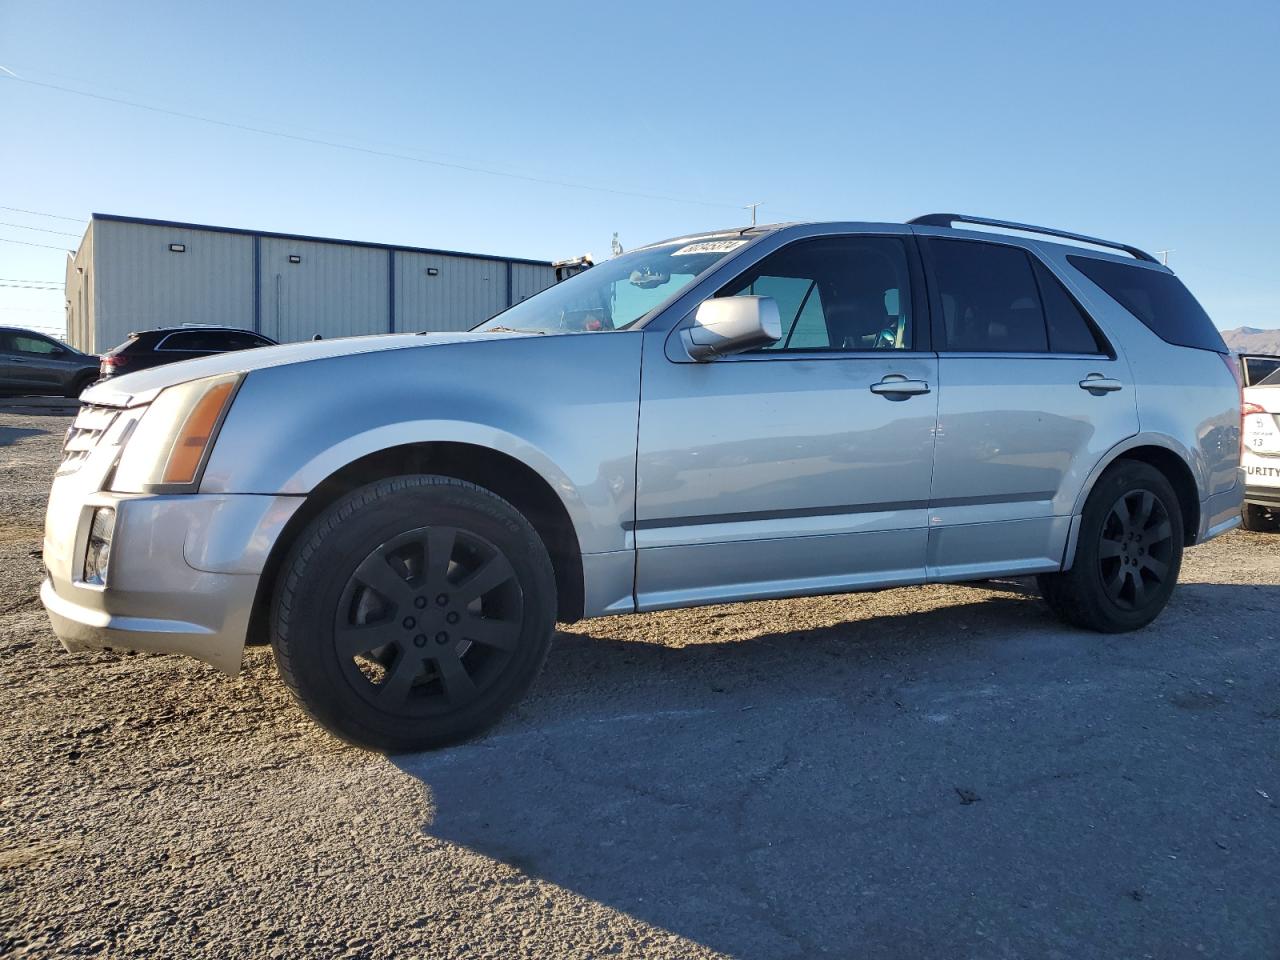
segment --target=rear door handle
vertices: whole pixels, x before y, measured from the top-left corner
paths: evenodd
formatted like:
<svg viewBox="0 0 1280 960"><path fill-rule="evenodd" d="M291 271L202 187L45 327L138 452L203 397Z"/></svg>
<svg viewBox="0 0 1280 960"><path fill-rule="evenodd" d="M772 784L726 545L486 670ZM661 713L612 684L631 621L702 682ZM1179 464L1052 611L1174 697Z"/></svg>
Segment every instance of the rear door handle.
<svg viewBox="0 0 1280 960"><path fill-rule="evenodd" d="M872 393L884 396L891 400L900 400L910 396L930 393L930 386L926 381L909 379L900 375L892 374L886 376L880 381L872 384L869 388Z"/></svg>
<svg viewBox="0 0 1280 960"><path fill-rule="evenodd" d="M1113 392L1121 390L1124 386L1119 380L1104 377L1098 374L1092 374L1079 382L1079 388L1097 394Z"/></svg>

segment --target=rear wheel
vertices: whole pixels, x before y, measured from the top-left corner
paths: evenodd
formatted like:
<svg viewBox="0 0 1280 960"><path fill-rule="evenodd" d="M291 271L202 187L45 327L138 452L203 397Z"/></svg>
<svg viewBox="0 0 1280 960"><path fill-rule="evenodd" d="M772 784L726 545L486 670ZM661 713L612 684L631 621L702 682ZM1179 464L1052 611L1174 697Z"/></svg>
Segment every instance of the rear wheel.
<svg viewBox="0 0 1280 960"><path fill-rule="evenodd" d="M98 379L97 374L91 373L85 373L74 380L67 389L66 398L76 399L91 385Z"/></svg>
<svg viewBox="0 0 1280 960"><path fill-rule="evenodd" d="M554 575L545 547L526 519L506 501L472 484L446 477L414 476L381 481L357 490L323 512L299 538L282 569L273 607L272 642L281 676L306 712L330 731L359 746L391 752L420 750L466 739L493 724L532 684L548 653L556 607Z"/></svg>
<svg viewBox="0 0 1280 960"><path fill-rule="evenodd" d="M1256 532L1273 532L1280 531L1280 510L1254 504L1244 504L1242 508L1242 524L1245 529Z"/></svg>
<svg viewBox="0 0 1280 960"><path fill-rule="evenodd" d="M1066 572L1040 575L1038 579L1042 595L1054 613L1067 622L1083 628L1109 633L1135 630L1153 621L1163 610L1176 584L1183 551L1183 522L1177 497L1165 476L1149 464L1125 460L1104 472L1085 504L1073 566Z"/></svg>

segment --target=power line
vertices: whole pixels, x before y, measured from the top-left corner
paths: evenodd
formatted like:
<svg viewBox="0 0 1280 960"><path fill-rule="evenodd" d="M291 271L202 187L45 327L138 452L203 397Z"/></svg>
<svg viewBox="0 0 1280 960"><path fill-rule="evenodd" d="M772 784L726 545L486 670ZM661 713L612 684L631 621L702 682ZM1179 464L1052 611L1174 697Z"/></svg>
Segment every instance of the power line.
<svg viewBox="0 0 1280 960"><path fill-rule="evenodd" d="M83 218L76 218L44 212L6 206L0 206L0 210L12 212L17 212L31 215L64 220L81 223L89 222Z"/></svg>
<svg viewBox="0 0 1280 960"><path fill-rule="evenodd" d="M0 238L0 242L3 242L42 248L58 250L68 252L67 246L56 246L6 238Z"/></svg>
<svg viewBox="0 0 1280 960"><path fill-rule="evenodd" d="M22 224L0 221L0 226L5 226L29 230L39 232L66 236L81 237L81 233L68 232L30 226Z"/></svg>
<svg viewBox="0 0 1280 960"><path fill-rule="evenodd" d="M405 153L380 150L279 131L156 106L120 98L106 96L59 85L15 76L1 76L2 79L166 115L288 140L444 168L541 184L629 197L711 207L741 209L739 204L670 196L508 172L441 160L430 159Z"/></svg>
<svg viewBox="0 0 1280 960"><path fill-rule="evenodd" d="M62 288L59 286L51 285L39 285L12 283L0 281L0 288L24 289L44 291L54 292Z"/></svg>
<svg viewBox="0 0 1280 960"><path fill-rule="evenodd" d="M27 284L62 284L64 280L54 280L48 281L26 278L0 278L0 282Z"/></svg>

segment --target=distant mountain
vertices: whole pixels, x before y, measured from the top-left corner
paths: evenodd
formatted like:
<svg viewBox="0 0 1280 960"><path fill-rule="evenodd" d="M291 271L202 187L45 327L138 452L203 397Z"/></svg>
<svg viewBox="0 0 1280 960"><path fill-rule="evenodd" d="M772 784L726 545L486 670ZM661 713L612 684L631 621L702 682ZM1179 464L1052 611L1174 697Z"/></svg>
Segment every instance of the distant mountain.
<svg viewBox="0 0 1280 960"><path fill-rule="evenodd" d="M1236 353L1280 355L1280 329L1265 329L1243 326L1232 330L1222 331L1222 335L1228 347Z"/></svg>

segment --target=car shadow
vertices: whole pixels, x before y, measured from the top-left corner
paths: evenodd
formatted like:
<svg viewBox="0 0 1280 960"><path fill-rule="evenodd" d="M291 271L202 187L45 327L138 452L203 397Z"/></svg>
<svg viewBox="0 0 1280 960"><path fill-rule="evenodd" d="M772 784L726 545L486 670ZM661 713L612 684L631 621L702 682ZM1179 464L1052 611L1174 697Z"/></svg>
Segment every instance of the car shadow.
<svg viewBox="0 0 1280 960"><path fill-rule="evenodd" d="M0 447L11 446L20 440L28 437L41 435L51 432L43 429L0 426Z"/></svg>
<svg viewBox="0 0 1280 960"><path fill-rule="evenodd" d="M1058 626L1037 599L1007 593L973 588L972 600L899 615L878 613L893 602L937 602L929 592L850 596L847 623L734 636L735 607L587 622L561 635L534 695L487 737L449 750L392 758L425 786L424 834L461 845L688 940L742 958L996 954L1033 949L1046 941L1019 937L1038 922L1076 929L1085 945L1106 911L1131 907L1124 892L1141 887L1149 850L1176 848L1185 829L1214 832L1214 749L1200 750L1182 729L1167 749L1162 738L1187 719L1174 694L1180 672L1224 651L1195 622L1224 608L1280 610L1280 588L1185 584L1160 622L1128 637L1092 635ZM1172 936L1210 905L1170 897L1146 916ZM1258 681L1274 691L1276 642L1241 653L1240 674L1263 666ZM1172 777L1181 784L1178 818L1163 817L1156 780ZM1277 865L1237 850L1238 867L1277 880ZM714 634L722 622L728 639L676 646L672 633ZM1193 895L1231 912L1231 897L1196 888Z"/></svg>

